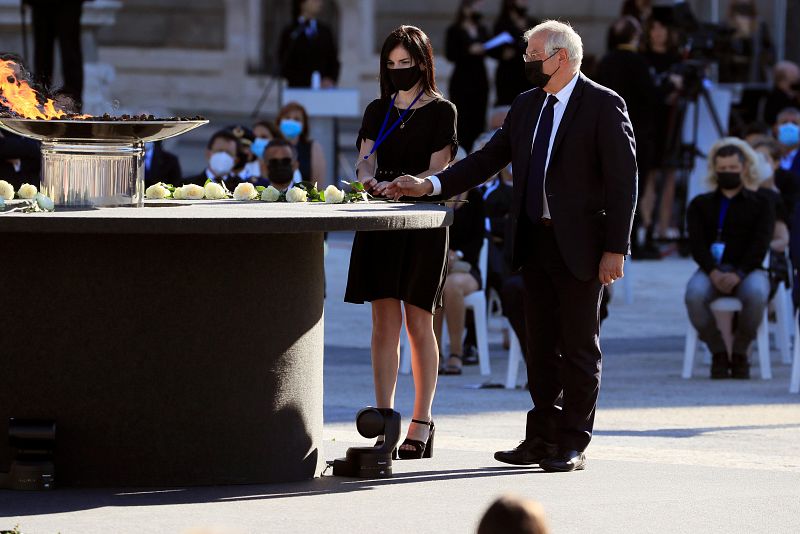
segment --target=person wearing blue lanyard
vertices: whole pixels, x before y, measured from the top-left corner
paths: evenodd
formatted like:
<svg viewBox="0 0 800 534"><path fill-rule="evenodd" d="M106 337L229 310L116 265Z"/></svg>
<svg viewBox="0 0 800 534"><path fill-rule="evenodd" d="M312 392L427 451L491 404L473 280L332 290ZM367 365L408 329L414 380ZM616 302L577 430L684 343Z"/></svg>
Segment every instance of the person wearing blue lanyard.
<svg viewBox="0 0 800 534"><path fill-rule="evenodd" d="M376 400L378 408L393 408L399 364L399 341L403 320L403 312L412 350L412 365L415 384L415 398L413 415L406 439L398 450L401 460L432 456L434 428L431 414L439 364L438 348L433 325L434 314L441 308L448 250L448 229L441 228L425 230L356 233L353 244L345 300L351 303L371 302L373 319L371 345ZM380 81L381 97L367 105L357 141L359 156L356 172L359 181L377 196L393 178L404 174L425 175L441 171L453 160L457 147L455 106L441 96L436 86L433 53L429 38L418 27L400 26L391 33L384 42L380 56Z"/></svg>
<svg viewBox="0 0 800 534"><path fill-rule="evenodd" d="M766 197L748 189L757 187L760 177L756 171L756 154L743 140L727 137L716 143L709 153L710 171L709 182L715 186L715 191L696 196L690 204L686 215L691 253L699 268L688 282L685 297L689 318L702 340L712 353L711 379L732 378L746 379L750 378L748 351L755 336L769 298L770 286L768 273L762 267L772 239L775 218L773 206ZM724 296L733 296L742 302L730 355L710 308L711 301Z"/></svg>

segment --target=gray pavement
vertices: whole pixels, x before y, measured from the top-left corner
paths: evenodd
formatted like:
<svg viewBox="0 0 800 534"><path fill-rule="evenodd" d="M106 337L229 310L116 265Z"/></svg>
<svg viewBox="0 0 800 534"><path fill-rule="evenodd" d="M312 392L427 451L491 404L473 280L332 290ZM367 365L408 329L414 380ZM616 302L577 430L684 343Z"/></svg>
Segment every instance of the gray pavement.
<svg viewBox="0 0 800 534"><path fill-rule="evenodd" d="M687 323L682 301L683 286L694 268L690 260L670 258L660 262L637 262L630 271L635 302L624 304L619 286L603 330L604 380L587 471L569 474L546 474L537 469L515 468L493 461L492 451L513 446L524 434L524 413L531 405L525 390L474 389L486 380L471 366L462 377L441 377L434 409L437 431L434 459L395 462L393 479L372 481L324 477L304 483L279 485L125 490L59 490L49 493L0 493L0 530L19 524L23 533L150 532L186 532L188 528L213 525L234 533L289 532L473 532L483 511L496 496L510 492L542 501L554 533L668 532L673 533L800 532L800 396L788 394L788 369L773 351L773 381L709 381L707 367L698 363L693 380L680 379L683 339ZM349 236L336 234L330 238L327 272L324 457L331 459L342 455L348 446L363 443L351 422L356 411L373 400L369 356L369 308L341 303L349 253ZM498 332L492 332L492 382L504 381L507 357ZM413 397L411 377L400 377L396 407L408 419Z"/></svg>

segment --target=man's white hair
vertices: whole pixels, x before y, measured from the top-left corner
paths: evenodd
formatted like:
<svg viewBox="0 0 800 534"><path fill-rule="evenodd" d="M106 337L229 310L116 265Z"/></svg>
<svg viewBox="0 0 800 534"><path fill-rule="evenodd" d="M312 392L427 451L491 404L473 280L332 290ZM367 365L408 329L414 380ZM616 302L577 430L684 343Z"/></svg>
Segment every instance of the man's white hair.
<svg viewBox="0 0 800 534"><path fill-rule="evenodd" d="M567 51L570 62L575 66L579 68L582 62L583 54L583 47L581 38L568 23L554 20L547 20L528 30L524 35L525 40L528 41L535 35L541 33L545 33L545 44L543 52L546 57L551 55L558 49L563 49Z"/></svg>

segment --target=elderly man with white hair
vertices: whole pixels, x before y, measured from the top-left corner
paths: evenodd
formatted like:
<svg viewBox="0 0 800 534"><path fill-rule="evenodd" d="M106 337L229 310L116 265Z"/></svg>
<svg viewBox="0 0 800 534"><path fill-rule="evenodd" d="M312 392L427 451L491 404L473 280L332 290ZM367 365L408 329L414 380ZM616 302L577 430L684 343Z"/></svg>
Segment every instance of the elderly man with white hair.
<svg viewBox="0 0 800 534"><path fill-rule="evenodd" d="M709 184L714 190L694 198L688 207L687 222L691 252L698 268L687 284L685 300L690 320L712 354L711 379L729 378L750 379L748 349L755 337L769 298L770 286L768 274L762 267L772 239L775 218L773 206L767 198L751 190L757 188L760 178L756 154L745 141L735 138L723 138L714 145L709 154ZM724 296L734 296L742 302L730 356L710 308L711 301Z"/></svg>
<svg viewBox="0 0 800 534"><path fill-rule="evenodd" d="M525 73L535 88L516 97L503 125L483 148L434 177L401 176L384 189L389 196L442 194L445 199L476 186L513 163L513 202L509 220L513 239L512 268L521 270L524 283L526 358L533 409L528 412L525 439L514 449L495 453L497 461L518 465L539 464L545 471L569 471L585 469L585 451L591 439L601 374L601 353L599 343L599 305L604 287L623 276L624 258L629 252L631 226L636 202L637 178L634 135L624 100L615 93L579 74L583 53L582 39L568 24L549 20L526 32Z"/></svg>

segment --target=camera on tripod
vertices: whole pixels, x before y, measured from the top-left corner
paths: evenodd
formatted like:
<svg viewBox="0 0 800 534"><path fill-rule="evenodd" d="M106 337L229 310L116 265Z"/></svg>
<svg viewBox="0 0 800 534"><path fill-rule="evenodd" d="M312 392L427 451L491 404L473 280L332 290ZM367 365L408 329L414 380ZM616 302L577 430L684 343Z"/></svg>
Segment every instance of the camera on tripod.
<svg viewBox="0 0 800 534"><path fill-rule="evenodd" d="M0 473L0 488L19 490L42 490L53 489L55 482L55 471L53 457L55 445L56 422L51 420L30 420L11 418L9 422L9 429L8 434L9 444L15 453L8 473Z"/></svg>

